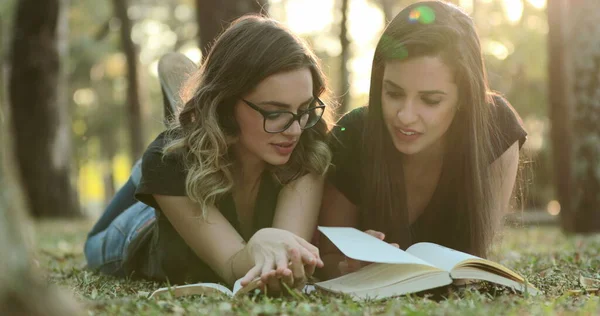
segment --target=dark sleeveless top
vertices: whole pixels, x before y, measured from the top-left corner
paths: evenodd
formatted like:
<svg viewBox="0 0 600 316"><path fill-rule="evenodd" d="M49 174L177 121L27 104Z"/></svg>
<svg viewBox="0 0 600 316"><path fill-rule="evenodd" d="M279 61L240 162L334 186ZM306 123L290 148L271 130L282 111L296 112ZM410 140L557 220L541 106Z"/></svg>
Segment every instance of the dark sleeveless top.
<svg viewBox="0 0 600 316"><path fill-rule="evenodd" d="M168 280L172 283L199 282L223 282L214 271L195 254L173 227L154 198L152 194L171 196L187 196L185 186L187 173L181 156L171 155L163 157L162 151L165 144L165 133L162 133L151 143L143 156L142 165L142 178L136 192L136 199L154 208L157 218L147 243L141 248L139 258L136 264L139 273L148 278L160 280ZM252 235L260 229L272 226L278 195L282 186L270 176L269 172L263 172L254 211L253 228ZM228 193L218 201L216 207L238 232L242 235L232 194Z"/></svg>
<svg viewBox="0 0 600 316"><path fill-rule="evenodd" d="M368 107L364 106L353 110L344 115L333 129L330 139L330 144L333 154L333 166L327 176L328 181L333 185L351 202L361 210L358 228L362 230L370 229L373 227L365 227L365 217L370 214L362 214L362 193L365 183L362 173L361 151L364 147L362 134L365 127L368 114ZM441 183L448 180L444 177L440 177L440 181L435 190L429 203L420 215L410 226L410 240L392 241L408 245L424 241L439 242L443 245L445 240L434 231L432 223L441 224L437 222L449 219L439 215L447 211L448 207L453 205L456 187L451 183ZM513 144L518 140L520 149L526 140L527 134L523 127L521 119L509 103L501 97L495 95L492 111L492 122L498 125L500 133L500 142L492 141L493 147L493 161L498 158ZM451 235L446 237L451 240Z"/></svg>

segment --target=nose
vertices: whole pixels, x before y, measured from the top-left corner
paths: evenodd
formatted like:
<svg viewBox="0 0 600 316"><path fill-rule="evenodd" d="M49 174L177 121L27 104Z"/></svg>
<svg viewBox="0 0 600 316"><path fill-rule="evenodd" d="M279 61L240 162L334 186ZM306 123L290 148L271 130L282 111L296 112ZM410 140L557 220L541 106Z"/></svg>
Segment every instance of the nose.
<svg viewBox="0 0 600 316"><path fill-rule="evenodd" d="M293 120L295 121L285 130L281 133L287 136L299 136L302 132L302 130L298 121L297 120Z"/></svg>
<svg viewBox="0 0 600 316"><path fill-rule="evenodd" d="M396 115L402 125L407 126L411 125L411 124L417 122L418 118L417 110L415 102L407 98L406 101L401 104Z"/></svg>

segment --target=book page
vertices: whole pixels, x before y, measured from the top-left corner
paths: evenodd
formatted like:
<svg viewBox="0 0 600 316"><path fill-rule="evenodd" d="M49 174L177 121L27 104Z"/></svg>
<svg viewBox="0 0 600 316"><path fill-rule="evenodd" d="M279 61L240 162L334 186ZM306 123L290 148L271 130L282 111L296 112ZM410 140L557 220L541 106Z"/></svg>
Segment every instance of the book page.
<svg viewBox="0 0 600 316"><path fill-rule="evenodd" d="M515 274L515 276L511 275L507 275L501 271L496 271L499 273L496 273L469 266L461 266L455 269L451 272L451 276L456 279L460 279L483 280L495 283L509 287L522 292L528 291L527 292L532 295L537 295L541 293L539 289L528 283L521 277Z"/></svg>
<svg viewBox="0 0 600 316"><path fill-rule="evenodd" d="M430 275L444 275L448 285L452 281L448 272L433 267L416 264L394 264L374 263L364 267L357 271L343 275L339 277L314 284L320 288L327 289L330 291L341 293L348 293L360 291L367 291L389 286L395 284L407 282L409 280Z"/></svg>
<svg viewBox="0 0 600 316"><path fill-rule="evenodd" d="M233 295L237 296L245 294L258 288L258 284L260 280L259 276L252 281L248 284L246 286L242 287L241 283L241 279L239 279L234 283L233 290Z"/></svg>
<svg viewBox="0 0 600 316"><path fill-rule="evenodd" d="M159 288L151 294L149 298L155 298L163 296L172 293L174 297L186 296L193 295L206 295L222 293L232 297L233 295L232 291L226 287L222 285L214 283L198 283L196 284L192 284Z"/></svg>
<svg viewBox="0 0 600 316"><path fill-rule="evenodd" d="M439 268L449 272L458 264L464 260L475 259L483 260L484 259L465 253L445 247L435 244L426 242L423 242L412 245L405 251L424 260Z"/></svg>
<svg viewBox="0 0 600 316"><path fill-rule="evenodd" d="M357 260L369 262L397 264L417 264L431 266L433 265L426 262L395 247L368 234L354 228L348 227L327 227L319 226L318 229L347 257Z"/></svg>

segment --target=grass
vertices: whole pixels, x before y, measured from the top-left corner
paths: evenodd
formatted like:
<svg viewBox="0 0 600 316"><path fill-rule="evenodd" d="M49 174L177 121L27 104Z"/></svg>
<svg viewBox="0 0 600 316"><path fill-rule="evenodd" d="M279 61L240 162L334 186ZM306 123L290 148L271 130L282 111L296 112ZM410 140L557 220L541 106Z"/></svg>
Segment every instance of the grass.
<svg viewBox="0 0 600 316"><path fill-rule="evenodd" d="M85 235L93 223L86 221L72 222L48 221L36 223L36 252L38 261L49 282L57 285L73 295L91 315L140 314L151 315L174 314L230 315L235 314L260 315L278 314L295 315L323 314L348 315L498 315L600 315L600 292L588 293L579 283L580 275L600 280L600 235L588 236L566 236L557 227L507 228L492 255L492 259L517 271L546 294L540 297L529 297L489 284L482 284L479 289L446 289L436 296L420 295L407 296L383 301L355 302L346 297L321 294L313 294L301 297L273 298L253 296L232 300L225 296L203 297L192 297L154 301L146 298L149 293L165 284L155 282L123 280L95 274L84 269L85 261L82 252Z"/></svg>

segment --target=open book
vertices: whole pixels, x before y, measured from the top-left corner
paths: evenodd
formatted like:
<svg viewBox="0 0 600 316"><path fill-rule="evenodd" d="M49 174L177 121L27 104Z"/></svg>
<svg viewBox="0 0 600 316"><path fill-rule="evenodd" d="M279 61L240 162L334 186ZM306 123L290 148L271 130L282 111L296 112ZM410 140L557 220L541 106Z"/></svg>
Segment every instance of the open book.
<svg viewBox="0 0 600 316"><path fill-rule="evenodd" d="M152 293L149 297L150 299L155 298L159 298L170 294L175 297L194 295L205 295L218 294L220 293L225 294L232 298L244 295L258 288L258 282L261 278L257 278L242 288L241 283L241 278L234 283L233 289L230 289L220 284L214 283L199 283L184 285L159 288ZM314 286L309 284L302 289L302 293L308 294L315 290Z"/></svg>
<svg viewBox="0 0 600 316"><path fill-rule="evenodd" d="M497 263L432 243L423 242L412 245L405 251L399 249L370 235L353 228L343 227L319 227L320 231L335 244L344 255L350 258L373 263L355 272L333 279L315 284L316 288L338 293L344 293L359 299L380 299L407 294L449 285L458 279L473 280L483 280L509 287L522 292L527 292L533 295L539 294L539 290L527 283L520 275Z"/></svg>
<svg viewBox="0 0 600 316"><path fill-rule="evenodd" d="M208 295L222 293L231 297L240 296L252 291L258 287L259 277L244 287L241 286L241 279L236 281L232 290L220 284L214 283L200 283L167 287L159 288L151 294L149 298L158 298L170 294L174 297L193 295Z"/></svg>
<svg viewBox="0 0 600 316"><path fill-rule="evenodd" d="M520 275L497 263L431 243L416 243L404 251L359 230L345 227L319 227L320 231L337 246L344 255L350 258L373 263L355 272L333 279L308 285L303 289L303 293L309 293L316 289L337 293L347 294L356 299L380 299L418 292L448 285L457 280L483 280L510 287L519 291L537 295L539 290L527 283ZM151 298L171 293L176 297L187 295L205 295L223 293L233 297L246 294L257 288L259 279L256 279L242 289L239 279L231 290L221 284L201 283L161 288L152 293Z"/></svg>

